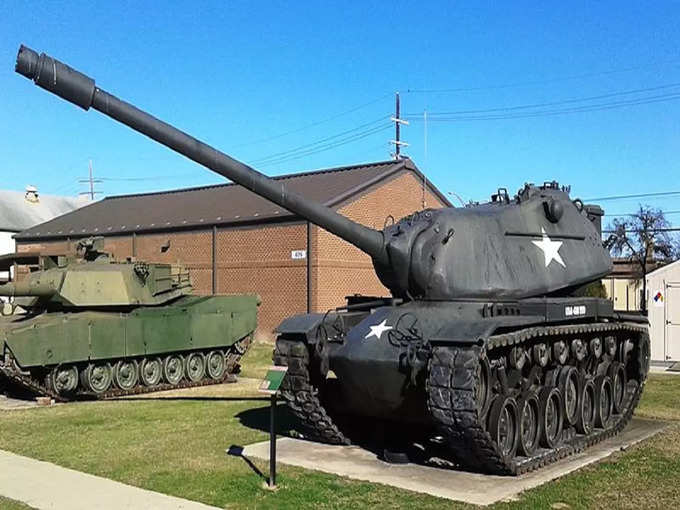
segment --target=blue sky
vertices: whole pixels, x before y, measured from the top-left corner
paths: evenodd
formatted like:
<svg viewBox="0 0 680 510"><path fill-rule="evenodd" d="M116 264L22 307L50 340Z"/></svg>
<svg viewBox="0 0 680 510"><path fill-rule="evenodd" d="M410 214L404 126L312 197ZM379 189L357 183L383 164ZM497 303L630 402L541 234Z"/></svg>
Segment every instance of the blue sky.
<svg viewBox="0 0 680 510"><path fill-rule="evenodd" d="M109 195L222 182L221 178L93 111L86 113L35 87L13 71L19 43L47 53L92 76L101 87L271 175L389 158L392 129L381 130L394 108L394 91L401 91L402 112L419 116L427 109L432 120L438 112L484 110L560 101L680 84L680 4L676 2L238 2L60 2L30 3L4 0L0 6L0 150L3 189L20 189L32 183L45 193L75 194L86 187L76 181L86 177L89 158L98 177L141 180L108 180L97 187ZM596 111L506 119L466 120L427 123L427 155L422 118L404 128L402 138L412 144L405 150L441 190L458 192L465 199L483 199L500 185L514 191L525 182L559 181L572 186L573 194L585 198L680 189L680 101L669 94L680 92L680 85L567 105L579 106L650 97L661 97L661 102ZM641 200L602 202L609 213L631 212ZM680 197L643 201L667 210L680 210ZM298 152L270 157L345 132L349 132ZM680 224L679 214L670 221Z"/></svg>

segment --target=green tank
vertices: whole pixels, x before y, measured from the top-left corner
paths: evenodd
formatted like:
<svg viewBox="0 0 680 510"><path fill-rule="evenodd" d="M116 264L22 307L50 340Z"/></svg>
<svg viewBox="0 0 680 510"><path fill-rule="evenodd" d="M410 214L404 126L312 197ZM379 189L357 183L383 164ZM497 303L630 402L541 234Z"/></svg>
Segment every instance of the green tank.
<svg viewBox="0 0 680 510"><path fill-rule="evenodd" d="M0 295L11 300L3 306L3 316L0 322L0 373L25 388L63 401L83 396L102 398L160 390L221 383L238 371L240 359L250 344L256 327L257 311L261 299L256 295L194 295L188 271L179 264L148 263L132 258L119 262L103 251L103 237L78 241L75 255L32 256L37 268L24 279L0 285ZM4 268L16 262L25 264L32 258L23 253L3 257Z"/></svg>

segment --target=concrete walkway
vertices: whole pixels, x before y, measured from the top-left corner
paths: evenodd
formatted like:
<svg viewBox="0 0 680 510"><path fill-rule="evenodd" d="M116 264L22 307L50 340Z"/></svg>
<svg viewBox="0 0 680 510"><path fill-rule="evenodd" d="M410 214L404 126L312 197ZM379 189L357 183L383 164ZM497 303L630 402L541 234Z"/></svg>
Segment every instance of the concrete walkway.
<svg viewBox="0 0 680 510"><path fill-rule="evenodd" d="M0 495L26 504L37 509L74 510L216 510L215 507L134 487L110 480L61 467L47 462L39 461L0 450Z"/></svg>
<svg viewBox="0 0 680 510"><path fill-rule="evenodd" d="M543 468L521 476L495 476L412 464L400 465L388 464L377 459L375 454L355 446L334 446L282 437L277 442L277 460L283 463L340 475L356 479L379 483L445 498L480 505L488 505L498 501L516 498L520 492L543 484L622 450L659 432L666 426L665 422L633 418L632 423L621 433L586 450ZM269 458L269 442L247 445L243 452L244 457ZM286 467L280 467L279 471L284 472Z"/></svg>

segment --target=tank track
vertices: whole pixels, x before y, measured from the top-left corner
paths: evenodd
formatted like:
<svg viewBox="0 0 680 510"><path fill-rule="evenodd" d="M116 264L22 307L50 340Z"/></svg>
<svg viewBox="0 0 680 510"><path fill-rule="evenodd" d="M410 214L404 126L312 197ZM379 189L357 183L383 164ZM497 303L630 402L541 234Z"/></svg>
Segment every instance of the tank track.
<svg viewBox="0 0 680 510"><path fill-rule="evenodd" d="M542 467L579 452L620 432L628 424L639 401L647 375L649 359L649 340L646 326L632 323L610 322L529 328L488 338L485 347L474 345L435 346L432 350L426 387L428 408L437 430L444 438L456 461L465 468L500 475L519 475ZM490 409L479 409L478 390L481 362L490 360L515 346L524 346L533 341L547 341L600 333L627 333L638 337L634 343L630 364L625 369L637 377L627 380L621 413L614 415L606 427L592 430L589 435L578 434L573 426L565 426L558 445L553 448L538 448L535 454L528 457L516 456L506 458L484 426ZM290 408L312 438L331 444L350 444L350 440L324 408L319 390L315 387L310 369L309 351L302 340L279 338L276 343L274 363L290 367L281 387L281 393Z"/></svg>
<svg viewBox="0 0 680 510"><path fill-rule="evenodd" d="M331 444L349 445L350 441L340 430L335 422L322 405L318 391L313 385L310 372L309 351L303 342L296 340L288 340L279 338L276 342L274 354L274 361L276 365L283 365L288 367L288 371L281 385L280 392L290 409L310 435L319 440Z"/></svg>
<svg viewBox="0 0 680 510"><path fill-rule="evenodd" d="M638 381L627 381L624 409L606 428L595 430L589 435L576 434L574 428L564 428L562 443L554 448L541 448L534 456L506 458L484 426L484 415L480 413L476 393L479 382L479 365L484 356L493 359L494 350L524 343L540 337L547 340L556 337L626 331L640 335L641 343L648 342L647 328L636 324L622 323L605 323L533 328L489 338L486 353L479 346L463 347L434 347L427 387L429 409L440 432L448 439L448 443L456 458L464 467L500 475L519 475L539 468L580 451L617 434L628 424L639 401L647 374L647 360L634 358L633 363L639 365ZM635 352L642 356L645 350L638 348Z"/></svg>
<svg viewBox="0 0 680 510"><path fill-rule="evenodd" d="M225 357L226 367L224 376L218 379L212 379L206 373L200 381L188 381L185 376L177 385L164 382L151 386L144 386L140 380L135 387L127 390L112 387L108 391L101 393L85 391L80 384L77 391L66 395L56 392L47 381L48 375L40 379L33 377L31 373L20 370L10 354L9 362L0 366L0 373L6 377L12 382L34 393L52 398L57 402L66 402L83 399L90 399L105 400L154 392L222 384L237 373L240 367L239 363L242 357L247 351L253 338L251 334L225 349ZM188 354L201 351L190 351L181 353L164 353L165 356L176 354Z"/></svg>

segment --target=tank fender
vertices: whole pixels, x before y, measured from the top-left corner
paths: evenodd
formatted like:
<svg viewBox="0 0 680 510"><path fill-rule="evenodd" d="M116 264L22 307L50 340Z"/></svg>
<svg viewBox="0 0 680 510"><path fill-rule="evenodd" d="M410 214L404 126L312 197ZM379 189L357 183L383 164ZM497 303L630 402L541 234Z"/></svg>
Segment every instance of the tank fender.
<svg viewBox="0 0 680 510"><path fill-rule="evenodd" d="M430 343L435 345L448 344L478 344L483 345L486 339L502 328L520 328L545 323L545 318L540 316L507 316L505 317L497 317L479 320L468 319L452 321L446 324L437 331L430 339Z"/></svg>
<svg viewBox="0 0 680 510"><path fill-rule="evenodd" d="M321 313L311 313L307 314L300 314L287 318L275 328L274 332L278 334L300 335L304 335L308 343L317 343L316 330L323 320L325 314Z"/></svg>

